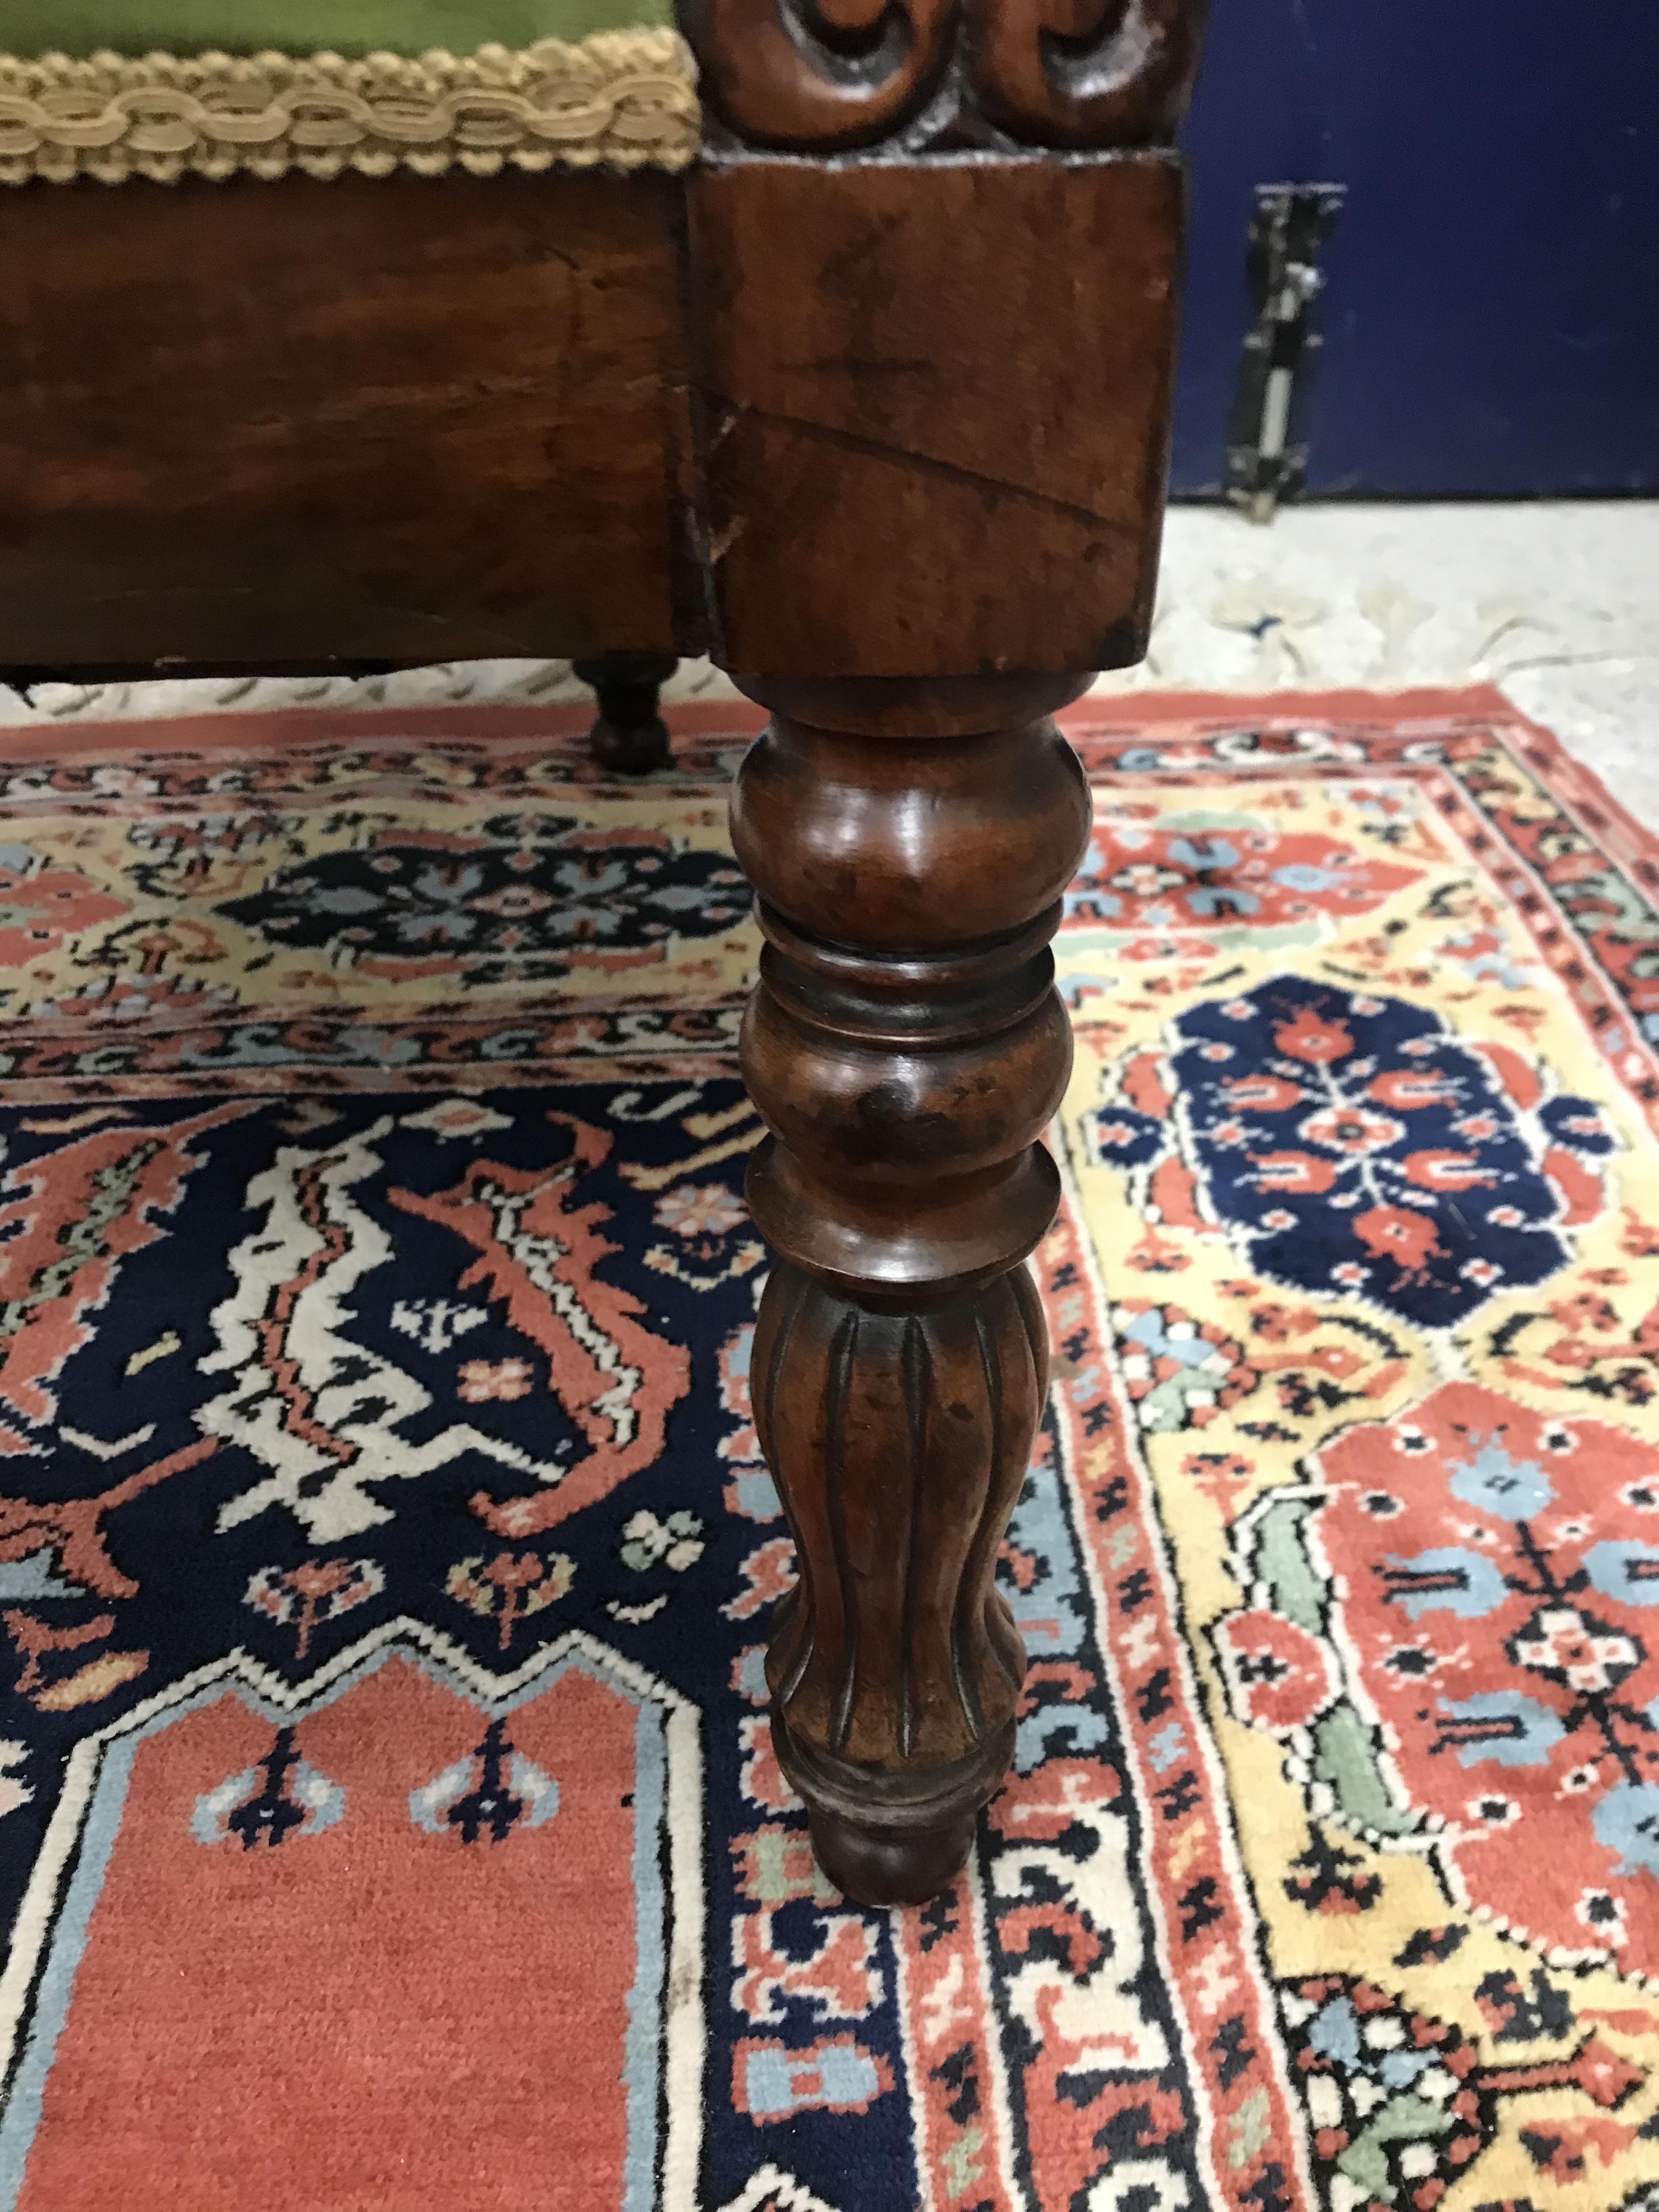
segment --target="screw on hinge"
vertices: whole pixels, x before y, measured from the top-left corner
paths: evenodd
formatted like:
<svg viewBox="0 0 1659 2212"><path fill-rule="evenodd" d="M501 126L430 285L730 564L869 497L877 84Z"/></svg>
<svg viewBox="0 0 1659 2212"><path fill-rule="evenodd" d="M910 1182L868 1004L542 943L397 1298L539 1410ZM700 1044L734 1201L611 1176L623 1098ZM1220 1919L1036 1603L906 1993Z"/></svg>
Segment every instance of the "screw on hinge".
<svg viewBox="0 0 1659 2212"><path fill-rule="evenodd" d="M1304 435L1306 390L1322 339L1311 324L1311 307L1325 281L1318 258L1346 198L1346 187L1337 183L1259 185L1249 243L1248 271L1254 319L1244 341L1239 382L1229 426L1227 496L1256 522L1270 522L1279 505L1298 492L1305 478L1309 450Z"/></svg>

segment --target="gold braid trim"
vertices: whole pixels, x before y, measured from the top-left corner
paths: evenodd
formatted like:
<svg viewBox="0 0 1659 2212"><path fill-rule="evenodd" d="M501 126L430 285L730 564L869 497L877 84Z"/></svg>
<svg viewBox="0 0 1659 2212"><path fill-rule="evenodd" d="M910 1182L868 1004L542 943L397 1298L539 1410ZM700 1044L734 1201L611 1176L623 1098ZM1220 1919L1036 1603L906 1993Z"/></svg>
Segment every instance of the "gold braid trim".
<svg viewBox="0 0 1659 2212"><path fill-rule="evenodd" d="M401 165L430 176L458 166L476 174L566 165L680 168L696 155L701 134L695 63L672 29L599 33L575 45L548 39L519 52L489 45L464 58L438 49L412 59L382 52L354 61L333 54L126 58L106 51L83 60L52 53L29 61L0 56L0 184L89 176L112 184L136 175L171 183L187 173L220 180L241 171L272 179L295 169L326 179L349 169L384 176Z"/></svg>

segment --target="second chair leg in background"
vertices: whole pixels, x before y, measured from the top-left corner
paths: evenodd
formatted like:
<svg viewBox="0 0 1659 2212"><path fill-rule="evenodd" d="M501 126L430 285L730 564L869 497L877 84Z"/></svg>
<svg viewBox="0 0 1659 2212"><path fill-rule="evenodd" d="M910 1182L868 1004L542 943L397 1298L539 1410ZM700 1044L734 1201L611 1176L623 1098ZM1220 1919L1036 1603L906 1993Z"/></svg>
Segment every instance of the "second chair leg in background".
<svg viewBox="0 0 1659 2212"><path fill-rule="evenodd" d="M659 708L659 687L673 675L678 664L673 656L639 652L617 651L574 661L573 673L595 690L599 712L589 738L595 760L604 768L624 775L642 775L666 764L670 756L669 738Z"/></svg>

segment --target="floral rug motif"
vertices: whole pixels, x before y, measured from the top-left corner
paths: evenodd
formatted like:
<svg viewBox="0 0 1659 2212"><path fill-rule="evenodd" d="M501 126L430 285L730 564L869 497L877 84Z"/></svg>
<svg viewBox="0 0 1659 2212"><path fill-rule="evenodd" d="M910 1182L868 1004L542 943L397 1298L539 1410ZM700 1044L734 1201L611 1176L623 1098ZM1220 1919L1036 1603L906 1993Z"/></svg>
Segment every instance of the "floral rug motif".
<svg viewBox="0 0 1659 2212"><path fill-rule="evenodd" d="M1066 1199L1035 1261L1057 1346L1054 1390L1000 1569L1032 1660L1012 1774L955 1890L922 1911L864 1913L823 1881L769 1743L761 1652L793 1560L750 1419L747 1363L765 1260L740 1198L757 1125L735 1077L736 1023L757 944L724 832L726 786L754 721L725 705L681 708L672 770L625 787L592 767L577 714L518 708L264 716L13 735L0 778L0 1656L2 2209L548 2207L563 2212L1659 2212L1659 844L1494 692L1429 695L1087 700L1064 718L1095 787L1097 831L1056 945L1079 1054L1054 1138Z"/></svg>

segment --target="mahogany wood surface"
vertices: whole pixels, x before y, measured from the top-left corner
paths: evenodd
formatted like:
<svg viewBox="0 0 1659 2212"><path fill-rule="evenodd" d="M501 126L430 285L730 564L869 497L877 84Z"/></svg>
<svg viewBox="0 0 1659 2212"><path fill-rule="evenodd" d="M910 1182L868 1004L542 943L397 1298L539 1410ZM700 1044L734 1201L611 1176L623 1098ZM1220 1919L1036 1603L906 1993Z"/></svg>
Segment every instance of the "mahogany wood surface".
<svg viewBox="0 0 1659 2212"><path fill-rule="evenodd" d="M1097 670L1139 658L1151 618L1168 450L1184 173L1164 150L1193 80L1204 9L1198 0L803 0L784 23L779 0L697 0L688 16L717 128L690 187L688 261L699 558L715 653L775 717L740 771L732 821L768 942L742 1039L745 1080L770 1133L748 1177L750 1209L776 1257L763 1298L751 1369L758 1432L789 1516L800 1572L768 1654L774 1741L783 1770L806 1802L819 1861L847 1894L876 1905L926 1899L957 1874L1010 1759L1025 1656L993 1575L1047 1388L1047 1328L1025 1261L1054 1215L1059 1179L1039 1139L1065 1092L1072 1042L1048 946L1090 826L1087 786L1048 716ZM1111 149L1085 156L1021 153L1026 143ZM879 159L833 151L884 138Z"/></svg>
<svg viewBox="0 0 1659 2212"><path fill-rule="evenodd" d="M398 176L25 185L0 191L0 665L279 667L676 647L675 561L685 538L678 487L685 439L676 237L682 185L665 174L506 173L495 178Z"/></svg>
<svg viewBox="0 0 1659 2212"><path fill-rule="evenodd" d="M1176 264L1185 193L1175 157L1145 152L1099 161L977 155L909 163L744 157L703 165L691 184L690 266L710 629L720 659L740 672L897 677L1117 667L1140 658L1150 624L1169 446L1174 357Z"/></svg>

